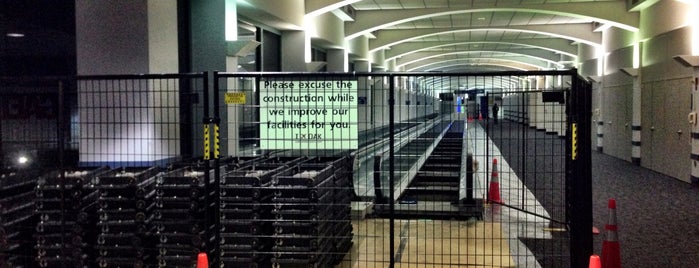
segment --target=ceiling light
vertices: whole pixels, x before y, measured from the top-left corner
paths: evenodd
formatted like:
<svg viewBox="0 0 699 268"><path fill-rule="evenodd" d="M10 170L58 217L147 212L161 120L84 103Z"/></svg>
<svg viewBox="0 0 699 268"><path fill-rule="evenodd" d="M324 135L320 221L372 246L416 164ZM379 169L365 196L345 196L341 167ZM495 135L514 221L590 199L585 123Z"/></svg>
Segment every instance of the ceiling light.
<svg viewBox="0 0 699 268"><path fill-rule="evenodd" d="M487 18L484 17L478 17L477 20L483 21Z"/></svg>
<svg viewBox="0 0 699 268"><path fill-rule="evenodd" d="M17 162L18 164L22 164L23 165L27 163L28 163L29 160L28 157L24 156L20 156L19 158L18 156Z"/></svg>
<svg viewBox="0 0 699 268"><path fill-rule="evenodd" d="M5 35L8 37L17 38L21 38L25 36L23 33L14 32L10 32Z"/></svg>

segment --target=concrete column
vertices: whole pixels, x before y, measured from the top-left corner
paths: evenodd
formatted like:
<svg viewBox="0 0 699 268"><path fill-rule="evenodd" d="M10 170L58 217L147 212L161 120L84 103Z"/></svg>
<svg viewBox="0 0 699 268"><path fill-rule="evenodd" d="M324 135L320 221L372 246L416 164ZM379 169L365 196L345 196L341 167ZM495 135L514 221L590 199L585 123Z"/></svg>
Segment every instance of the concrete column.
<svg viewBox="0 0 699 268"><path fill-rule="evenodd" d="M346 72L345 67L347 63L347 59L346 54L344 49L327 49L327 63L326 67L328 72Z"/></svg>
<svg viewBox="0 0 699 268"><path fill-rule="evenodd" d="M148 24L148 1L142 0L125 1L115 0L96 1L82 0L77 0L75 4L76 12L77 75L118 74L149 73L149 63L148 58L149 48L148 39L149 35ZM173 57L177 57L176 53Z"/></svg>
<svg viewBox="0 0 699 268"><path fill-rule="evenodd" d="M641 68L637 69L638 74L633 78L632 99L632 122L631 126L632 132L632 138L631 159L633 164L640 166L641 162L641 157L642 143L641 145L642 122L641 118L642 112L642 85Z"/></svg>
<svg viewBox="0 0 699 268"><path fill-rule="evenodd" d="M546 131L546 127L545 123L547 118L546 115L546 110L544 104L542 100L542 94L539 92L535 94L535 100L534 104L536 108L535 110L536 116L535 126L537 130L542 131ZM536 89L542 91L546 89L546 80L544 76L538 76L536 82Z"/></svg>
<svg viewBox="0 0 699 268"><path fill-rule="evenodd" d="M226 70L226 64L225 16L225 1L205 1L189 0L190 5L191 27L190 31L191 55L191 71L198 72L217 70Z"/></svg>
<svg viewBox="0 0 699 268"><path fill-rule="evenodd" d="M134 166L162 164L175 160L180 154L178 84L140 81L133 83L115 80L109 83L78 83L78 105L81 131L79 147L79 162L88 165ZM76 3L76 34L78 75L111 74L169 73L178 72L177 1L137 0L126 1L118 0L91 1L80 0ZM90 109L85 106L109 107L111 109ZM104 131L108 136L101 135Z"/></svg>
<svg viewBox="0 0 699 268"><path fill-rule="evenodd" d="M225 131L227 140L226 145L221 152L221 155L239 155L239 144L240 140L239 131L240 122L242 121L241 114L242 105L238 104L225 104L226 120L222 120L221 124L223 129L221 131ZM234 56L226 56L226 72L238 72L238 62L239 58ZM226 82L226 86L227 92L239 92L238 83L238 79L229 78ZM250 105L246 103L245 105Z"/></svg>
<svg viewBox="0 0 699 268"><path fill-rule="evenodd" d="M306 33L303 31L283 31L281 38L281 48L282 46L281 57L282 61L281 66L282 71L293 72L306 72L305 51Z"/></svg>

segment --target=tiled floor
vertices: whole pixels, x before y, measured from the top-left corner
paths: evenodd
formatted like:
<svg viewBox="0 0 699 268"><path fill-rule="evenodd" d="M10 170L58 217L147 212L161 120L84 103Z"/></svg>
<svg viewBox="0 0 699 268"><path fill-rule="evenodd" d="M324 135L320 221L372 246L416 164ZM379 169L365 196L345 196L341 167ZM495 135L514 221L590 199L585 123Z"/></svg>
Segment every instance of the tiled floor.
<svg viewBox="0 0 699 268"><path fill-rule="evenodd" d="M394 256L396 260L396 267L516 267L510 253L509 243L502 233L502 227L499 223L480 221L444 221L422 220L395 220L395 243ZM390 257L389 239L390 223L388 219L366 219L353 222L355 230L354 243L352 250L338 267L387 267Z"/></svg>

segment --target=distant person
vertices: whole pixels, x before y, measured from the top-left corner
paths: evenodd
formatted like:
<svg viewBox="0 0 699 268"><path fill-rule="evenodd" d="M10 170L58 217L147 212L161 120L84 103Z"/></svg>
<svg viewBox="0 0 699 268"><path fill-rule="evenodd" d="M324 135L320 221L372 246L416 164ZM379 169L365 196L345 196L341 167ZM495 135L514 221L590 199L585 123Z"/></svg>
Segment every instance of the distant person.
<svg viewBox="0 0 699 268"><path fill-rule="evenodd" d="M494 103L492 108L493 114L493 116L494 124L498 124L498 117L499 107L497 103Z"/></svg>

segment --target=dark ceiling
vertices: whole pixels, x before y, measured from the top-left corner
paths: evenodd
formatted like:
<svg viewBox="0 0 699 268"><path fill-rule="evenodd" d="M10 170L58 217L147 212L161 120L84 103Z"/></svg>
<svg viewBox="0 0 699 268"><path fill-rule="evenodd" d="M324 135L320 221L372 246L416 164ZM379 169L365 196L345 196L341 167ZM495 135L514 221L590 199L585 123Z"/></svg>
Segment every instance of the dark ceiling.
<svg viewBox="0 0 699 268"><path fill-rule="evenodd" d="M75 17L75 1L39 0L1 0L0 8L0 76L66 75L72 75L76 74ZM9 37L8 33L19 33L25 35L22 37Z"/></svg>

